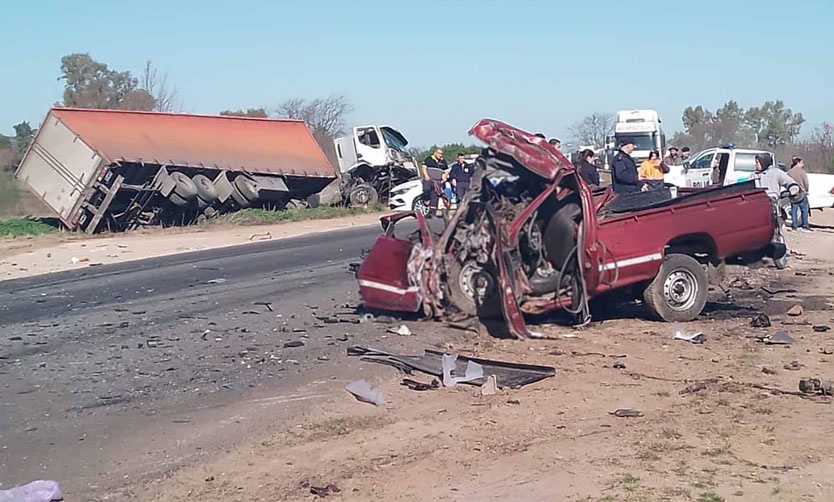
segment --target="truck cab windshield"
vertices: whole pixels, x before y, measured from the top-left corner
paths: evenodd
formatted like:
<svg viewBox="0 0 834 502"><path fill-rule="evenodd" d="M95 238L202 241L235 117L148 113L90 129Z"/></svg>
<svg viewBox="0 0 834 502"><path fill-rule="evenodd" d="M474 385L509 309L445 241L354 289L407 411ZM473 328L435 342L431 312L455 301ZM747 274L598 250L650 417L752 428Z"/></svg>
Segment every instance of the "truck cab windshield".
<svg viewBox="0 0 834 502"><path fill-rule="evenodd" d="M634 151L649 151L657 149L652 135L628 135L624 134L622 135L618 135L616 139L618 144L623 138L627 138L631 139L634 143Z"/></svg>

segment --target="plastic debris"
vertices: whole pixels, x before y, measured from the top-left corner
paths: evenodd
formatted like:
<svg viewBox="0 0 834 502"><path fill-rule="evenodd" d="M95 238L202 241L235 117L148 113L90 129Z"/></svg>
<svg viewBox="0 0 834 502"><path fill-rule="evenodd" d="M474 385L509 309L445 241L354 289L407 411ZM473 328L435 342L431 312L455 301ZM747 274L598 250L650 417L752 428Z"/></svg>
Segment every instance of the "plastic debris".
<svg viewBox="0 0 834 502"><path fill-rule="evenodd" d="M459 356L455 353L445 353L442 357L443 379L443 385L447 387L453 387L459 383L463 383L479 379L484 376L483 367L479 364L473 361L467 361L466 369L463 376L454 376L453 373L456 373L456 362Z"/></svg>
<svg viewBox="0 0 834 502"><path fill-rule="evenodd" d="M425 391L437 389L440 387L440 382L436 379L432 379L431 383L426 383L407 378L402 380L401 385L405 386L412 390L419 391Z"/></svg>
<svg viewBox="0 0 834 502"><path fill-rule="evenodd" d="M643 416L642 412L636 410L630 409L618 409L613 412L608 413L619 418L637 418Z"/></svg>
<svg viewBox="0 0 834 502"><path fill-rule="evenodd" d="M352 381L345 388L345 390L352 394L357 400L378 406L385 406L386 402L384 396L378 391L371 388L367 381L363 380Z"/></svg>
<svg viewBox="0 0 834 502"><path fill-rule="evenodd" d="M214 279L207 281L207 284L222 284L226 282L228 280L224 278L217 278L215 279Z"/></svg>
<svg viewBox="0 0 834 502"><path fill-rule="evenodd" d="M680 340L689 342L695 344L702 344L707 341L707 337L701 332L697 332L693 334L688 335L681 331L676 331L674 335L674 340Z"/></svg>
<svg viewBox="0 0 834 502"><path fill-rule="evenodd" d="M767 337L763 339L764 343L768 345L790 345L796 343L796 340L792 337L786 332L780 331L771 336Z"/></svg>
<svg viewBox="0 0 834 502"><path fill-rule="evenodd" d="M63 500L63 496L61 491L57 482L48 480L37 480L24 485L7 490L0 490L0 502L50 502Z"/></svg>
<svg viewBox="0 0 834 502"><path fill-rule="evenodd" d="M411 336L412 334L411 330L409 329L407 325L403 324L397 329L397 334L401 336Z"/></svg>
<svg viewBox="0 0 834 502"><path fill-rule="evenodd" d="M481 387L481 396L490 396L495 395L499 392L497 382L495 375L489 375L484 383Z"/></svg>

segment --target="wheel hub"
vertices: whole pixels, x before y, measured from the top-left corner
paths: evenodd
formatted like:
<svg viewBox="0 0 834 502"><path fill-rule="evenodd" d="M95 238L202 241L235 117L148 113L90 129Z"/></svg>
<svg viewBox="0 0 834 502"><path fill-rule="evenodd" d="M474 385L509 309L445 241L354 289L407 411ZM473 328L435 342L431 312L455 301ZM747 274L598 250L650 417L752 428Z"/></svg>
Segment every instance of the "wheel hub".
<svg viewBox="0 0 834 502"><path fill-rule="evenodd" d="M669 274L664 284L664 296L667 304L672 310L683 311L689 309L695 304L697 298L699 286L695 277L689 272L685 270L677 270Z"/></svg>
<svg viewBox="0 0 834 502"><path fill-rule="evenodd" d="M484 298L487 294L492 286L492 281L488 274L484 273L482 268L478 265L472 262L468 262L463 267L459 276L459 288L466 296L474 301L479 298Z"/></svg>

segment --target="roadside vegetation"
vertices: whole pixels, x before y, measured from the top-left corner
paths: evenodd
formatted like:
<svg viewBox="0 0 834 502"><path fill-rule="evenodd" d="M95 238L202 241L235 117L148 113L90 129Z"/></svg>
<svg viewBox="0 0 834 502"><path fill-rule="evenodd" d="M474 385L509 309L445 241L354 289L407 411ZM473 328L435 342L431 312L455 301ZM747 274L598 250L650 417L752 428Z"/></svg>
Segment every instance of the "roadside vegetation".
<svg viewBox="0 0 834 502"><path fill-rule="evenodd" d="M58 230L58 226L50 221L32 218L12 218L14 219L0 220L0 237L16 237L35 236L54 232Z"/></svg>
<svg viewBox="0 0 834 502"><path fill-rule="evenodd" d="M269 224L287 221L287 222L330 219L385 211L384 206L379 205L366 208L348 208L336 206L321 206L313 208L279 211L260 209L247 209L224 215L218 218L207 220L206 224L218 224L229 223L241 225L258 225Z"/></svg>

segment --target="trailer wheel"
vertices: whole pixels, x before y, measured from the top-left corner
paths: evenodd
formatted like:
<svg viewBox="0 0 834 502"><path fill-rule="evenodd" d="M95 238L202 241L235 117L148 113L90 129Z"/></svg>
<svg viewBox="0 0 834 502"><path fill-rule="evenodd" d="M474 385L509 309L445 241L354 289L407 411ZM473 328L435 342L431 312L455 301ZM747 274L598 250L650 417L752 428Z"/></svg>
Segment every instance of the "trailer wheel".
<svg viewBox="0 0 834 502"><path fill-rule="evenodd" d="M189 201L183 198L176 193L172 191L167 198L175 205L181 207L185 207L189 205Z"/></svg>
<svg viewBox="0 0 834 502"><path fill-rule="evenodd" d="M377 204L379 197L377 192L374 187L366 183L362 183L354 186L350 189L348 196L349 206L352 207L369 207Z"/></svg>
<svg viewBox="0 0 834 502"><path fill-rule="evenodd" d="M194 199L197 196L198 192L196 185L187 175L181 172L173 172L170 176L176 184L172 193L177 195L182 199L189 201Z"/></svg>
<svg viewBox="0 0 834 502"><path fill-rule="evenodd" d="M249 202L250 204L258 200L259 196L257 182L246 176L237 176L233 183L239 194Z"/></svg>
<svg viewBox="0 0 834 502"><path fill-rule="evenodd" d="M678 254L671 254L665 258L657 275L649 284L644 291L643 298L646 305L656 317L667 322L687 322L696 319L703 309L706 303L708 291L708 278L704 269L698 261L688 255Z"/></svg>
<svg viewBox="0 0 834 502"><path fill-rule="evenodd" d="M464 314L471 316L478 316L484 318L496 318L502 315L500 303L498 296L498 286L493 276L474 261L468 261L462 264L455 259L449 269L447 279L450 303Z"/></svg>
<svg viewBox="0 0 834 502"><path fill-rule="evenodd" d="M246 209L250 207L251 203L239 192L237 188L233 186L231 192L231 197L235 202L241 209Z"/></svg>
<svg viewBox="0 0 834 502"><path fill-rule="evenodd" d="M285 204L284 209L289 210L300 210L305 209L309 207L307 202L303 200L297 199L291 199Z"/></svg>
<svg viewBox="0 0 834 502"><path fill-rule="evenodd" d="M206 203L206 205L210 205L219 198L218 192L213 182L207 177L201 174L197 174L192 178L197 190L197 197Z"/></svg>

